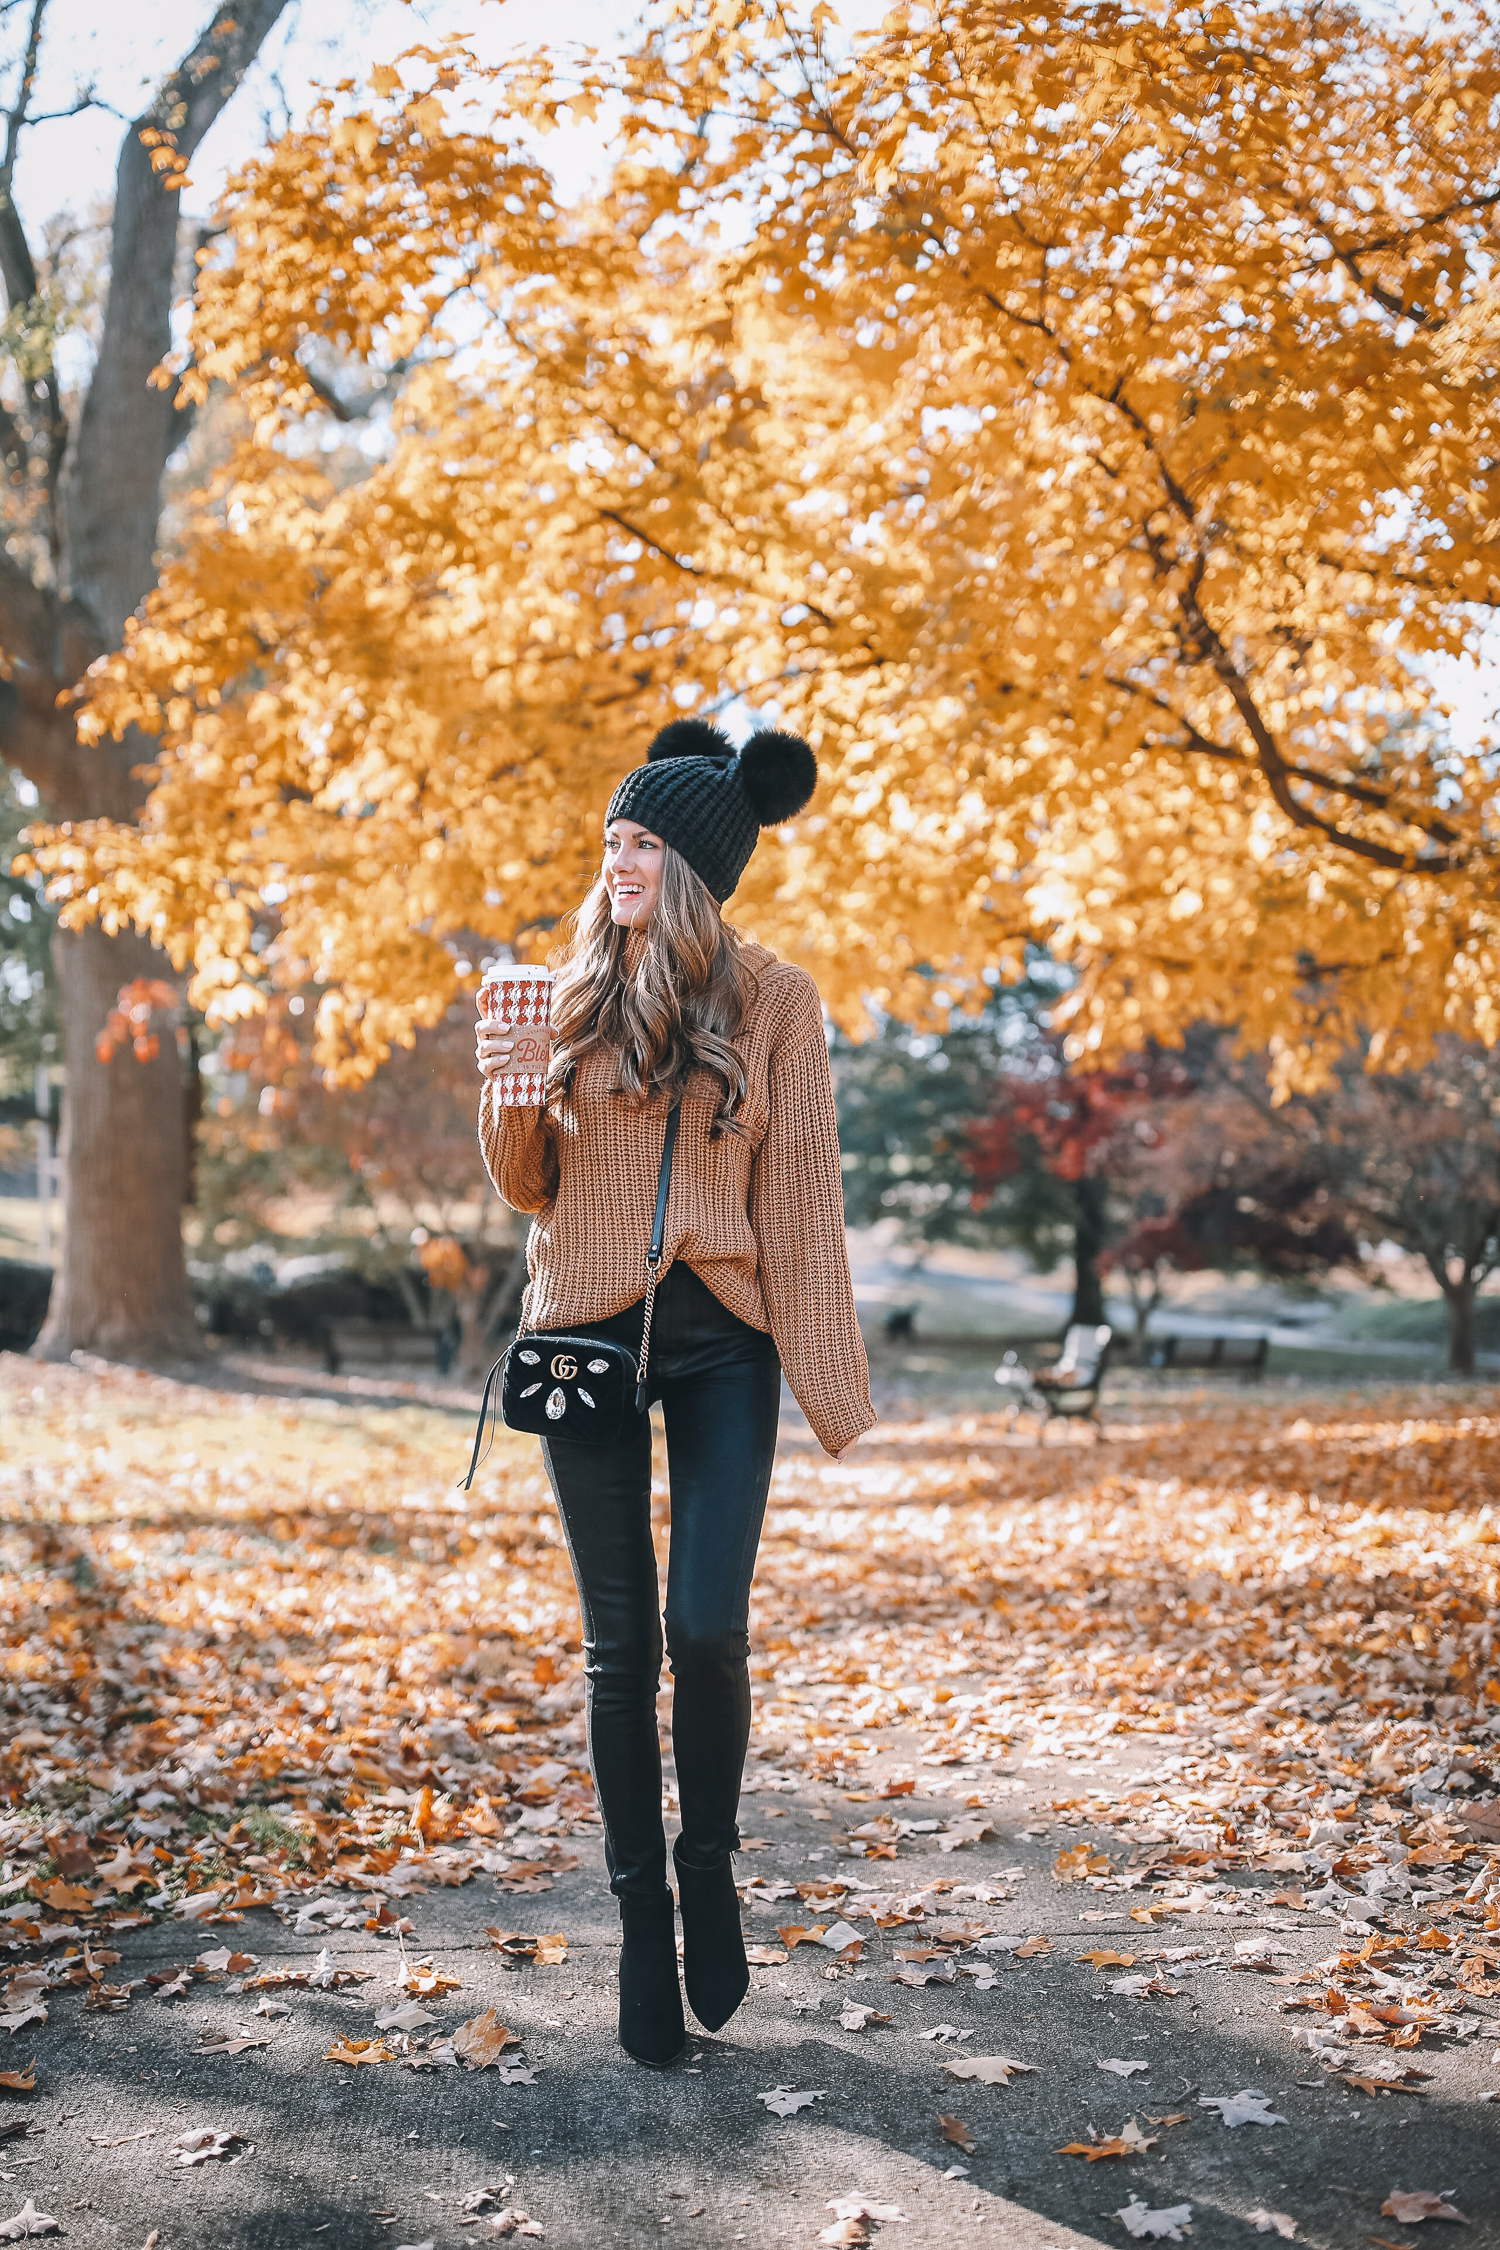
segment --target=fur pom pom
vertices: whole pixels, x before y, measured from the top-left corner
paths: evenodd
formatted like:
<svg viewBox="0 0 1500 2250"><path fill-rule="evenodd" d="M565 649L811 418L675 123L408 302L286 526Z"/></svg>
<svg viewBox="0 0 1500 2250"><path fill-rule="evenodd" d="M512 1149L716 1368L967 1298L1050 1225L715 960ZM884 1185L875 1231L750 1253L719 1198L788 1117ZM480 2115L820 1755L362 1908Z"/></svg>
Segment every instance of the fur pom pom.
<svg viewBox="0 0 1500 2250"><path fill-rule="evenodd" d="M682 757L704 757L723 763L734 756L733 743L708 721L687 717L670 722L661 729L650 743L647 753L647 763Z"/></svg>
<svg viewBox="0 0 1500 2250"><path fill-rule="evenodd" d="M817 768L814 756L806 741L790 733L766 730L751 736L738 755L743 784L762 827L791 819L810 799L816 786Z"/></svg>

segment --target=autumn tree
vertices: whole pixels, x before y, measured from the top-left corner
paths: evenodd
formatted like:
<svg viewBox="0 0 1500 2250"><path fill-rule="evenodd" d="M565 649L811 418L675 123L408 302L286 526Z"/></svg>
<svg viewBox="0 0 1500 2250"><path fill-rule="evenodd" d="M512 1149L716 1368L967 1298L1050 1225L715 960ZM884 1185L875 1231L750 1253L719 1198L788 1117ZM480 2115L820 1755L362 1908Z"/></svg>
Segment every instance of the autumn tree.
<svg viewBox="0 0 1500 2250"><path fill-rule="evenodd" d="M1263 1081L1242 1063L1233 1072L1232 1093L1254 1121L1256 1138L1228 1193L1253 1209L1266 1199L1266 1183L1299 1182L1301 1205L1328 1233L1350 1235L1369 1251L1392 1242L1423 1262L1445 1301L1449 1367L1470 1375L1475 1367L1474 1304L1483 1284L1500 1266L1500 1062L1478 1044L1442 1037L1421 1069L1397 1073L1372 1069L1368 1043L1346 1056L1332 1085L1273 1108L1266 1102Z"/></svg>
<svg viewBox="0 0 1500 2250"><path fill-rule="evenodd" d="M861 1042L835 1035L832 1057L843 1168L845 1215L850 1226L894 1225L902 1241L915 1249L949 1241L980 1248L1013 1241L1047 1265L1070 1247L1071 1194L1038 1165L1007 1181L1004 1194L976 1192L970 1135L991 1115L1002 1079L1036 1043L1047 1012L1067 987L1067 975L1039 956L1016 985L998 987L976 1014L951 1019L944 1030L917 1030L891 1017Z"/></svg>
<svg viewBox="0 0 1500 2250"><path fill-rule="evenodd" d="M452 1299L464 1372L475 1373L494 1324L515 1315L525 1280L525 1227L494 1198L474 1131L473 1014L465 1001L456 1004L364 1086L330 1089L311 1059L308 1016L301 995L276 996L266 1014L235 1027L219 1044L206 1073L213 1091L200 1132L198 1213L209 1258L261 1242L281 1250L338 1250L403 1287L415 1323L426 1324L427 1308L406 1284L418 1265ZM303 1233L287 1234L285 1221L300 1202ZM323 1222L309 1238L305 1221L315 1216Z"/></svg>
<svg viewBox="0 0 1500 2250"><path fill-rule="evenodd" d="M1161 1140L1156 1113L1193 1093L1193 1080L1176 1056L1149 1053L1110 1070L1085 1071L1069 1068L1060 1034L1040 1026L1035 1035L994 1082L987 1114L968 1127L963 1155L977 1205L1020 1185L1022 1209L1046 1203L1029 1184L1041 1173L1063 1203L1074 1271L1074 1296L1068 1324L1100 1325L1106 1320L1100 1264L1116 1225L1120 1191L1138 1168L1143 1152L1154 1156Z"/></svg>
<svg viewBox="0 0 1500 2250"><path fill-rule="evenodd" d="M222 1017L259 1009L272 986L316 984L319 1065L359 1076L453 999L470 933L537 951L584 883L608 786L669 712L745 695L811 733L824 775L810 814L756 862L734 916L812 970L847 1028L1017 976L1038 940L1072 965L1066 1059L1111 1063L1202 1019L1235 1023L1284 1087L1316 1085L1361 1030L1396 1064L1444 1028L1496 1036L1494 773L1484 745L1449 742L1428 658L1470 648L1495 591L1489 534L1495 431L1492 128L1500 39L1486 12L1379 18L1351 6L1146 14L1093 0L903 4L852 47L777 7L698 0L653 14L639 50L619 59L543 55L487 72L461 46L415 51L339 92L234 182L199 290L184 391L231 386L251 433L208 492L125 657L94 668L88 736L140 726L160 741L160 776L139 826L81 825L42 852L67 920L118 916L193 964L197 1000ZM625 105L620 157L597 199L563 211L524 134L611 94ZM334 489L305 442L329 416L381 422L368 477Z"/></svg>
<svg viewBox="0 0 1500 2250"><path fill-rule="evenodd" d="M1318 1147L1291 1132L1266 1097L1267 1057L1234 1057L1230 1042L1199 1029L1186 1042L1193 1084L1185 1099L1178 1091L1139 1114L1127 1145L1129 1162L1116 1173L1118 1230L1099 1261L1102 1274L1119 1276L1132 1298L1138 1354L1144 1351L1150 1320L1167 1295L1170 1276L1210 1271L1251 1272L1298 1284L1322 1277L1340 1265L1361 1265L1360 1237L1329 1183L1328 1167Z"/></svg>
<svg viewBox="0 0 1500 2250"><path fill-rule="evenodd" d="M54 348L67 311L66 240L29 238L12 192L18 154L33 116L48 0L31 0L4 119L0 171L0 268L7 304L0 427L7 539L0 560L0 752L38 793L42 814L65 836L95 820L128 837L150 787L138 771L155 746L129 726L116 738L79 739L72 691L91 662L120 643L126 622L154 584L162 470L187 427L173 390L152 382L168 349L179 240L178 198L189 162L280 15L286 0L251 0L211 15L207 27L122 136L107 247L109 278L90 375L79 398L66 396ZM183 1073L175 1040L162 1040L147 1063L126 1049L105 1065L94 1045L124 984L167 974L168 964L144 935L103 901L99 919L60 930L53 949L67 1098L66 1241L42 1347L62 1356L77 1345L112 1354L180 1352L196 1344L179 1228L188 1168Z"/></svg>

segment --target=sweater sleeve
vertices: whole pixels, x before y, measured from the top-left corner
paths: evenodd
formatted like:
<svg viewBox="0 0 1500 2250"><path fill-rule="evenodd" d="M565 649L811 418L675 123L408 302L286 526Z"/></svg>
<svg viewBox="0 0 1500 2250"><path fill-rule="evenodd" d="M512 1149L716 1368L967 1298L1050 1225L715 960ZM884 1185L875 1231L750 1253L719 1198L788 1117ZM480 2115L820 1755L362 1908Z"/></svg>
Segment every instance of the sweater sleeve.
<svg viewBox="0 0 1500 2250"><path fill-rule="evenodd" d="M856 1317L844 1230L841 1168L829 1060L815 989L808 987L808 1006L771 1058L768 1092L769 1123L751 1174L750 1221L758 1246L761 1287L773 1335L791 1389L825 1452L832 1456L874 1424L866 1353Z"/></svg>
<svg viewBox="0 0 1500 2250"><path fill-rule="evenodd" d="M550 1119L544 1108L511 1106L498 1102L491 1082L484 1083L479 1112L479 1137L485 1164L497 1193L512 1209L525 1214L540 1213L556 1199L560 1177L558 1156Z"/></svg>

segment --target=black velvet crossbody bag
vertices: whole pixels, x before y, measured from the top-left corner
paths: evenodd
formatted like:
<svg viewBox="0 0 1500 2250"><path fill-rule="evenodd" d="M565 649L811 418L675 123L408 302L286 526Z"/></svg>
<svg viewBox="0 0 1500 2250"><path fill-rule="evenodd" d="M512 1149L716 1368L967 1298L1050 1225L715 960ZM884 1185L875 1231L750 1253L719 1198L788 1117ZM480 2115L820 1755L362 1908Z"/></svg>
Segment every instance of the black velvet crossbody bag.
<svg viewBox="0 0 1500 2250"><path fill-rule="evenodd" d="M585 1334L521 1329L504 1355L493 1365L486 1382L465 1489L469 1489L481 1458L480 1448L498 1389L499 1413L507 1428L589 1444L615 1442L647 1409L647 1370L654 1297L662 1259L672 1157L681 1115L676 1103L667 1115L650 1243L646 1253L646 1286L641 1345L638 1359L623 1345Z"/></svg>

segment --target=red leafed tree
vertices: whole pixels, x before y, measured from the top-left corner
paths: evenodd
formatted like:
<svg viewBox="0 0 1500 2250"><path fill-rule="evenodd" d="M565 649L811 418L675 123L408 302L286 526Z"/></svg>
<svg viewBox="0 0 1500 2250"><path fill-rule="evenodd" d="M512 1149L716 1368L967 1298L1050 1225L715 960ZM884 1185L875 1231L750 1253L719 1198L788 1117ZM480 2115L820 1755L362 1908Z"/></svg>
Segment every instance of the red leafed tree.
<svg viewBox="0 0 1500 2250"><path fill-rule="evenodd" d="M1039 1207L1056 1205L1060 1194L1069 1207L1076 1278L1070 1324L1100 1325L1105 1317L1099 1265L1111 1235L1111 1185L1135 1166L1143 1152L1156 1146L1161 1131L1152 1113L1162 1104L1191 1093L1194 1080L1176 1056L1150 1055L1114 1071L1075 1074L1066 1066L1060 1040L1048 1033L1027 1055L1026 1067L1000 1077L992 1111L967 1130L964 1162L972 1177L975 1206L982 1206L1006 1183L1014 1201L1036 1200Z"/></svg>
<svg viewBox="0 0 1500 2250"><path fill-rule="evenodd" d="M1167 1273L1199 1272L1213 1262L1177 1211L1140 1218L1104 1252L1099 1262L1100 1273L1118 1273L1124 1280L1131 1298L1135 1321L1134 1347L1137 1358L1144 1357L1150 1318L1164 1299Z"/></svg>

